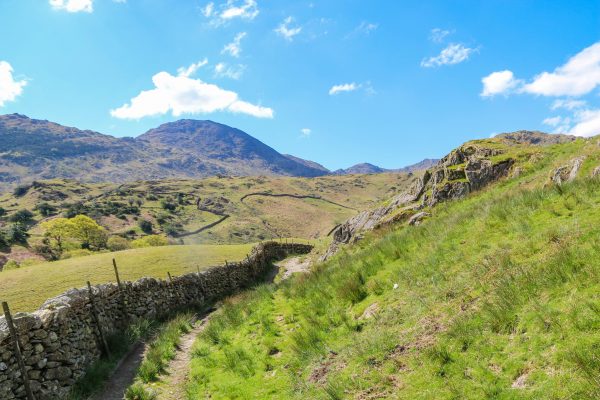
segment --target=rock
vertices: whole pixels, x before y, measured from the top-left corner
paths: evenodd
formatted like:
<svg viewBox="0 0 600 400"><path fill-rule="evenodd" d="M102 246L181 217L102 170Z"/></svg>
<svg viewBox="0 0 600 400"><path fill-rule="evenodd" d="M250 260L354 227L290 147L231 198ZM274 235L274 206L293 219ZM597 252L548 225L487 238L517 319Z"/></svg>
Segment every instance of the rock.
<svg viewBox="0 0 600 400"><path fill-rule="evenodd" d="M430 216L432 214L425 212L418 212L418 213L412 216L408 221L408 225L414 226L415 225L419 225L422 221L425 218Z"/></svg>
<svg viewBox="0 0 600 400"><path fill-rule="evenodd" d="M596 177L600 176L600 166L599 166L595 168L594 169L592 173L592 177Z"/></svg>
<svg viewBox="0 0 600 400"><path fill-rule="evenodd" d="M366 308L363 313L359 319L368 319L372 317L379 311L379 307L378 303L373 303Z"/></svg>
<svg viewBox="0 0 600 400"><path fill-rule="evenodd" d="M569 163L558 168L554 171L550 179L555 184L559 185L565 182L569 182L573 181L576 177L585 159L584 155L573 159L569 161Z"/></svg>

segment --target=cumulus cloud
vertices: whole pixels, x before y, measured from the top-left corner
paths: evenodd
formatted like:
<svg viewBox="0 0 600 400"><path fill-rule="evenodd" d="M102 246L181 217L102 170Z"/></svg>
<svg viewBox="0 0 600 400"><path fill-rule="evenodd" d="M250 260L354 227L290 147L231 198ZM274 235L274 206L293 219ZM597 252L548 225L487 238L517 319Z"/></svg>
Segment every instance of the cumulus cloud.
<svg viewBox="0 0 600 400"><path fill-rule="evenodd" d="M247 66L239 64L236 66L231 66L223 62L219 62L221 63L216 64L214 70L215 76L219 78L224 78L222 77L238 80L241 78L246 67Z"/></svg>
<svg viewBox="0 0 600 400"><path fill-rule="evenodd" d="M421 66L426 68L435 67L446 65L452 65L460 63L467 60L470 56L470 55L477 50L475 49L463 46L465 45L454 43L450 43L447 47L443 49L439 55L423 59L421 62Z"/></svg>
<svg viewBox="0 0 600 400"><path fill-rule="evenodd" d="M483 88L481 96L485 97L489 97L501 94L507 94L519 86L521 82L515 78L513 72L509 70L500 71L494 72L482 79Z"/></svg>
<svg viewBox="0 0 600 400"><path fill-rule="evenodd" d="M543 120L542 123L549 126L555 127L559 125L563 122L563 118L559 116L554 116L556 117L550 117Z"/></svg>
<svg viewBox="0 0 600 400"><path fill-rule="evenodd" d="M600 42L598 42L580 52L571 58L563 65L558 67L552 72L543 72L535 77L532 81L524 86L523 91L527 93L546 96L581 96L589 93L600 85Z"/></svg>
<svg viewBox="0 0 600 400"><path fill-rule="evenodd" d="M352 83L348 83L336 85L332 86L329 91L329 95L336 95L343 92L351 92L356 90L360 88L362 86L353 82Z"/></svg>
<svg viewBox="0 0 600 400"><path fill-rule="evenodd" d="M577 136L588 137L594 136L600 134L600 109L588 109L575 112L574 117L575 123L568 132L569 134Z"/></svg>
<svg viewBox="0 0 600 400"><path fill-rule="evenodd" d="M241 41L247 34L246 32L242 32L237 34L234 38L233 42L230 43L225 46L221 52L222 54L227 53L234 57L238 58L242 50L241 47Z"/></svg>
<svg viewBox="0 0 600 400"><path fill-rule="evenodd" d="M78 12L85 12L89 13L93 12L93 0L49 0L49 4L56 10L62 10L73 13Z"/></svg>
<svg viewBox="0 0 600 400"><path fill-rule="evenodd" d="M447 36L451 34L451 31L442 29L440 28L435 28L431 30L430 35L429 37L432 42L438 43L442 43Z"/></svg>
<svg viewBox="0 0 600 400"><path fill-rule="evenodd" d="M181 69L179 74L175 76L163 71L156 74L152 77L154 88L141 92L127 103L120 107L110 111L111 116L122 119L138 119L149 116L162 115L170 112L176 117L186 114L204 114L222 111L245 114L260 118L273 118L274 112L271 108L253 104L240 99L237 93L223 89L216 85L205 82L199 79L194 79L185 74L191 67Z"/></svg>
<svg viewBox="0 0 600 400"><path fill-rule="evenodd" d="M13 102L16 98L22 94L23 90L27 83L26 80L15 80L13 74L13 70L12 65L5 61L0 61L0 107L2 107L8 102Z"/></svg>
<svg viewBox="0 0 600 400"><path fill-rule="evenodd" d="M293 17L289 16L277 27L274 31L288 41L292 41L294 36L298 35L301 31L303 27L297 26L293 27L291 26L293 22Z"/></svg>

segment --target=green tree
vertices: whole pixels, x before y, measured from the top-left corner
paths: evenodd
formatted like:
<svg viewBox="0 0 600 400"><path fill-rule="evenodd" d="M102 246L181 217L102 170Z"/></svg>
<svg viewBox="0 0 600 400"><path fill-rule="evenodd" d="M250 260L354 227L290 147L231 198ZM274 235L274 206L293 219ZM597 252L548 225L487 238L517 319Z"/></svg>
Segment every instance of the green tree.
<svg viewBox="0 0 600 400"><path fill-rule="evenodd" d="M81 242L83 248L88 248L94 250L105 248L108 237L106 230L91 218L84 215L78 215L70 220L73 225L73 236Z"/></svg>
<svg viewBox="0 0 600 400"><path fill-rule="evenodd" d="M10 244L14 244L18 243L22 244L26 244L29 236L27 229L23 224L19 223L14 223L9 226L5 233L5 238Z"/></svg>
<svg viewBox="0 0 600 400"><path fill-rule="evenodd" d="M35 209L40 212L42 216L46 217L50 216L56 212L56 208L48 203L44 202L37 205Z"/></svg>
<svg viewBox="0 0 600 400"><path fill-rule="evenodd" d="M153 225L150 221L143 219L141 219L138 223L138 224L140 228L143 232L148 234L152 233L153 229Z"/></svg>
<svg viewBox="0 0 600 400"><path fill-rule="evenodd" d="M4 216L6 214L6 210L2 207L0 207L0 217Z"/></svg>
<svg viewBox="0 0 600 400"><path fill-rule="evenodd" d="M51 240L50 246L56 249L60 253L62 253L64 241L69 238L74 238L74 228L72 223L70 219L66 218L56 218L49 221L46 221L41 224L42 227L45 231L45 236Z"/></svg>
<svg viewBox="0 0 600 400"><path fill-rule="evenodd" d="M16 212L12 215L9 217L9 221L12 222L20 224L26 224L32 221L34 214L30 211L26 209L23 209Z"/></svg>

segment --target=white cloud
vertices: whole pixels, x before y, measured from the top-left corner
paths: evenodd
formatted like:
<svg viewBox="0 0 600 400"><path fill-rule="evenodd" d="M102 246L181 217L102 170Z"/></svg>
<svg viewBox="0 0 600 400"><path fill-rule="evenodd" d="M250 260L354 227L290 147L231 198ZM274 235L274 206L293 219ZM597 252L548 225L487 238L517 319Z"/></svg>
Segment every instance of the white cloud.
<svg viewBox="0 0 600 400"><path fill-rule="evenodd" d="M575 109L583 108L587 103L585 103L587 102L582 100L568 99L558 99L553 102L553 103L551 107L552 110L563 109L565 109L571 111Z"/></svg>
<svg viewBox="0 0 600 400"><path fill-rule="evenodd" d="M221 62L214 67L215 76L219 78L224 78L222 77L238 80L241 78L246 67L247 66L239 64L236 66L229 66L227 63Z"/></svg>
<svg viewBox="0 0 600 400"><path fill-rule="evenodd" d="M554 127L555 127L559 125L563 122L563 118L559 116L554 116L556 117L550 117L543 120L542 123L549 126Z"/></svg>
<svg viewBox="0 0 600 400"><path fill-rule="evenodd" d="M4 61L0 61L0 107L4 107L5 103L13 101L22 94L23 89L27 84L26 80L15 80L13 76L13 68L8 62Z"/></svg>
<svg viewBox="0 0 600 400"><path fill-rule="evenodd" d="M569 134L577 136L588 137L594 136L600 134L600 109L587 109L585 110L577 111L574 115L575 124L568 132Z"/></svg>
<svg viewBox="0 0 600 400"><path fill-rule="evenodd" d="M227 53L234 57L238 58L241 52L241 41L247 34L246 32L242 32L237 34L234 38L233 42L230 43L226 45L223 49L221 53Z"/></svg>
<svg viewBox="0 0 600 400"><path fill-rule="evenodd" d="M483 88L481 96L488 97L500 94L506 94L513 90L520 85L521 81L515 79L513 72L509 70L500 71L494 72L487 76L482 78Z"/></svg>
<svg viewBox="0 0 600 400"><path fill-rule="evenodd" d="M237 93L220 88L216 85L204 82L199 79L193 79L184 74L175 76L163 71L152 76L154 88L140 92L137 96L131 99L129 103L110 111L111 116L122 119L138 119L149 116L162 115L170 112L176 117L186 114L203 114L221 111L226 111L245 114L260 118L273 118L274 113L272 109L249 103L240 99ZM180 70L187 71L190 67Z"/></svg>
<svg viewBox="0 0 600 400"><path fill-rule="evenodd" d="M461 44L452 43L445 47L438 56L430 57L422 60L421 65L423 67L435 67L445 65L452 65L460 63L467 60L470 56L476 49L466 47Z"/></svg>
<svg viewBox="0 0 600 400"><path fill-rule="evenodd" d="M300 131L302 135L301 137L306 138L310 137L311 133L312 133L311 129L307 128L302 128Z"/></svg>
<svg viewBox="0 0 600 400"><path fill-rule="evenodd" d="M344 92L349 92L354 91L360 88L362 86L353 82L351 83L347 83L343 84L335 85L329 90L329 95L335 95Z"/></svg>
<svg viewBox="0 0 600 400"><path fill-rule="evenodd" d="M205 59L200 61L196 63L194 63L187 67L179 67L177 71L179 76L187 77L191 76L200 68L208 64L208 60L206 57Z"/></svg>
<svg viewBox="0 0 600 400"><path fill-rule="evenodd" d="M442 29L440 28L433 28L430 33L430 37L429 37L432 42L439 43L443 42L447 35L451 34L451 31Z"/></svg>
<svg viewBox="0 0 600 400"><path fill-rule="evenodd" d="M544 72L536 76L531 83L524 86L523 91L528 93L547 96L580 96L589 93L600 85L600 42L598 42L580 52L568 60L567 63L557 68L552 72Z"/></svg>
<svg viewBox="0 0 600 400"><path fill-rule="evenodd" d="M294 36L298 35L302 31L302 27L298 26L292 27L291 25L293 22L293 17L289 16L274 30L277 33L285 39L292 42Z"/></svg>
<svg viewBox="0 0 600 400"><path fill-rule="evenodd" d="M56 10L64 10L71 13L80 12L85 12L89 13L93 12L93 0L49 0L49 4Z"/></svg>
<svg viewBox="0 0 600 400"><path fill-rule="evenodd" d="M214 4L215 3L211 2L207 4L206 5L203 9L202 7L202 14L206 17L212 17L214 14Z"/></svg>
<svg viewBox="0 0 600 400"><path fill-rule="evenodd" d="M230 20L235 18L239 18L251 20L255 18L259 13L257 2L254 0L246 0L239 2L232 0L228 0L226 4L222 7L222 11L219 15L220 18L224 20Z"/></svg>

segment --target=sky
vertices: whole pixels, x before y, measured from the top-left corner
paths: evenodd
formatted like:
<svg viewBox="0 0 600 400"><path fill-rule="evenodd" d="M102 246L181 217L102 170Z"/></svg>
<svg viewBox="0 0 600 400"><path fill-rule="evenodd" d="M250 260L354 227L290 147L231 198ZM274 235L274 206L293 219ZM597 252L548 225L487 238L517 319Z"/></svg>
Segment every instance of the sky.
<svg viewBox="0 0 600 400"><path fill-rule="evenodd" d="M16 113L116 136L136 136L160 124L184 118L208 119L239 128L281 152L316 161L333 170L362 162L370 162L386 168L397 168L428 158L440 157L467 140L523 129L590 136L600 133L600 1L456 0L306 0L0 0L0 114Z"/></svg>

